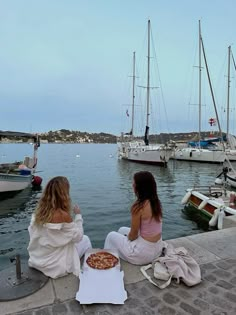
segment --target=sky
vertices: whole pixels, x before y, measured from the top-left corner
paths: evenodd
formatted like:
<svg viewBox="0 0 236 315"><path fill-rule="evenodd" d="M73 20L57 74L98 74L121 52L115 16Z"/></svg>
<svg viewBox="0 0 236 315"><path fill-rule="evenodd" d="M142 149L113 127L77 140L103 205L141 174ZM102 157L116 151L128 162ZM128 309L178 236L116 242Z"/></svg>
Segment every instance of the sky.
<svg viewBox="0 0 236 315"><path fill-rule="evenodd" d="M152 37L155 47L155 52L152 56L158 66L160 83L156 92L163 98L163 108L153 112L157 121L151 133L170 132L185 132L196 131L198 127L198 107L192 95L197 93L197 81L193 78L198 75L197 61L198 45L198 21L201 20L202 34L219 114L224 127L224 116L226 103L227 55L228 46L231 45L234 54L236 35L236 24L235 20L236 4L235 0L82 0L0 0L0 130L10 130L30 132L46 132L50 130L66 129L93 132L105 132L117 135L131 127L131 115L126 116L126 109L130 114L133 51L136 51L137 68L142 56L145 63L147 54L144 47L148 18L151 22ZM209 129L208 118L215 117L211 110L213 106L205 95L210 94L207 85L203 90L203 128ZM234 112L235 76L232 68L231 87L231 117ZM146 76L142 81L141 70L139 80L145 85ZM145 114L145 110L141 110L137 104L137 112ZM145 125L145 118L138 123ZM234 128L233 119L230 127ZM157 112L162 113L159 118Z"/></svg>

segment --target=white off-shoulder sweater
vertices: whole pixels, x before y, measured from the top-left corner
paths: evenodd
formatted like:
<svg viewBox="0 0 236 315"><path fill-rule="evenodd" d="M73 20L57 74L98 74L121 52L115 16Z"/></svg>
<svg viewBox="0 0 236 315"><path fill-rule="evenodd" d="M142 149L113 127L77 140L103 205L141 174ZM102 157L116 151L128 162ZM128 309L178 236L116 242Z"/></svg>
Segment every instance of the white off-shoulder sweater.
<svg viewBox="0 0 236 315"><path fill-rule="evenodd" d="M51 278L57 278L65 275L69 273L72 273L78 276L80 272L80 259L77 251L75 245L77 243L83 238L83 220L81 215L77 214L73 222L69 223L47 223L43 225L38 225L34 223L35 217L33 213L30 225L28 228L30 237L30 241L28 246L29 258L28 262L29 266L39 270Z"/></svg>

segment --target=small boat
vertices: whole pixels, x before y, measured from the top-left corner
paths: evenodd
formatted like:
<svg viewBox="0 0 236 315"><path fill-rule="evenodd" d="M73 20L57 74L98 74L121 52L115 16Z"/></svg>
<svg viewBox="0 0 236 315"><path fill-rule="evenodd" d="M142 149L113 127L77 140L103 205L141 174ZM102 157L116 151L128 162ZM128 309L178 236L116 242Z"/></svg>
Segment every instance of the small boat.
<svg viewBox="0 0 236 315"><path fill-rule="evenodd" d="M135 83L135 52L133 58L133 86L132 109L132 125L131 132L126 134L122 134L120 139L118 141L118 154L119 158L130 161L139 163L166 166L169 160L173 154L173 147L165 144L149 144L149 135L150 103L150 90L154 88L150 86L150 45L151 27L150 20L148 20L148 43L147 66L147 84L144 88L145 88L147 92L146 97L146 125L145 132L144 141L134 141L134 101L135 97L134 93Z"/></svg>
<svg viewBox="0 0 236 315"><path fill-rule="evenodd" d="M197 186L187 190L187 191L181 202L182 205L185 205L185 210L194 212L195 214L199 214L202 218L208 221L210 227L216 227L221 230L223 226L223 217L231 215L236 215L236 192L227 190L224 186L213 185L213 186Z"/></svg>
<svg viewBox="0 0 236 315"><path fill-rule="evenodd" d="M216 177L215 184L223 184L228 185L234 188L236 188L236 172L231 163L229 159L226 161L228 162L228 166L223 166L223 169L221 173Z"/></svg>
<svg viewBox="0 0 236 315"><path fill-rule="evenodd" d="M13 139L33 139L33 153L32 157L26 156L23 161L19 161L12 163L0 163L0 196L2 196L9 193L13 193L21 191L32 185L34 186L40 186L42 181L41 177L34 175L36 170L37 162L37 151L40 144L40 140L38 135L26 133L19 132L5 131L0 131L0 141L2 138Z"/></svg>
<svg viewBox="0 0 236 315"><path fill-rule="evenodd" d="M213 103L217 118L216 121L219 126L219 121L212 86L209 73L202 36L201 31L201 25L199 20L199 66L198 64L199 72L199 89L198 112L198 121L199 125L198 136L198 141L190 142L189 147L183 148L176 148L173 157L174 159L182 161L200 162L211 163L223 163L226 158L225 152L223 150L221 145L216 146L213 141L201 139L201 135L202 105L201 89L202 75L202 63L201 59L203 54L207 75L209 84ZM218 142L218 139L212 139Z"/></svg>

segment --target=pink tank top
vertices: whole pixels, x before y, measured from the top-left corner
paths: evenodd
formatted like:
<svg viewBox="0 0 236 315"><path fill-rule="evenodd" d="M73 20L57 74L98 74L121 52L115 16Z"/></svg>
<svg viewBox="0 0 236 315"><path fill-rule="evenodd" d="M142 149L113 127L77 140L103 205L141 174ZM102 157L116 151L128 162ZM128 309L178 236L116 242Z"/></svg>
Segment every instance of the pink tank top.
<svg viewBox="0 0 236 315"><path fill-rule="evenodd" d="M144 237L151 237L156 235L162 233L162 224L161 220L160 222L157 221L153 218L149 219L141 220L140 233L141 236Z"/></svg>

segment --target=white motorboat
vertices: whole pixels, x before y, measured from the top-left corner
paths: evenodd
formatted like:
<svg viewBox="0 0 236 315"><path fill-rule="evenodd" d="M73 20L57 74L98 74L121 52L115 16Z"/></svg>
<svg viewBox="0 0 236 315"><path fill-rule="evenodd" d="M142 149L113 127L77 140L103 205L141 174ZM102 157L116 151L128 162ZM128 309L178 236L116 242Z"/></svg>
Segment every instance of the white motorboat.
<svg viewBox="0 0 236 315"><path fill-rule="evenodd" d="M37 162L37 150L40 145L40 141L38 135L31 134L27 133L6 131L0 131L0 139L5 138L9 139L12 138L33 139L33 153L32 157L26 156L23 161L16 162L12 163L4 163L0 164L0 195L5 193L16 192L21 191L30 186L34 180L34 174L36 170ZM41 177L37 177L37 181L38 181Z"/></svg>

